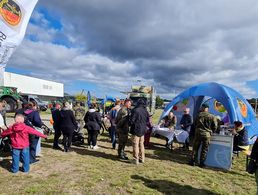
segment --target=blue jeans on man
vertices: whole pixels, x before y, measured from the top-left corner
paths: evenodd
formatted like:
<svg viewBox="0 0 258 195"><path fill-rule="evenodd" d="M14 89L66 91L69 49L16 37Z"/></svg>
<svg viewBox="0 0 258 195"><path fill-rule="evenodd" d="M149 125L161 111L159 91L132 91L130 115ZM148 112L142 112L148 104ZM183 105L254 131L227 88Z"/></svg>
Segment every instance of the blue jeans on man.
<svg viewBox="0 0 258 195"><path fill-rule="evenodd" d="M116 148L116 126L111 126L110 130L112 131L110 133L113 150L114 149Z"/></svg>
<svg viewBox="0 0 258 195"><path fill-rule="evenodd" d="M23 149L17 149L13 148L12 151L12 165L11 170L14 174L15 173L19 171L19 164L20 160L21 160L23 164L22 167L22 171L25 172L29 172L30 164L30 152L29 147L27 147Z"/></svg>

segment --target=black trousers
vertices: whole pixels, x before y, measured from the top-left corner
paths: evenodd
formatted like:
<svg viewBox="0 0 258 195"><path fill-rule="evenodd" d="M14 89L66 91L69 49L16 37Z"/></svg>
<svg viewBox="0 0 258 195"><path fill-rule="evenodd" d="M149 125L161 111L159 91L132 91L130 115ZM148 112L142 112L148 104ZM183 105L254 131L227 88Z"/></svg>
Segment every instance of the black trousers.
<svg viewBox="0 0 258 195"><path fill-rule="evenodd" d="M54 132L55 130L54 134L54 138L53 147L58 147L58 141L61 136L62 132L61 134L61 129L56 127L54 127Z"/></svg>
<svg viewBox="0 0 258 195"><path fill-rule="evenodd" d="M70 149L72 141L73 132L63 132L63 140L64 150L66 151Z"/></svg>
<svg viewBox="0 0 258 195"><path fill-rule="evenodd" d="M99 131L95 130L88 130L88 145L93 145L94 147L97 143L97 138Z"/></svg>
<svg viewBox="0 0 258 195"><path fill-rule="evenodd" d="M39 137L37 136L31 136L30 139L30 163L34 163L36 160L36 152L37 144L39 140Z"/></svg>

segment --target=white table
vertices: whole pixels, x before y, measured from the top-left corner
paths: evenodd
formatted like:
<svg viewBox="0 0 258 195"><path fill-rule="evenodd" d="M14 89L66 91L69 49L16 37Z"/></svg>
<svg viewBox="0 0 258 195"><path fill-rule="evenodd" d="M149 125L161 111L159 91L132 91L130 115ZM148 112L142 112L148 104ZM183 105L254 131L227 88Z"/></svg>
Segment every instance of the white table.
<svg viewBox="0 0 258 195"><path fill-rule="evenodd" d="M185 143L186 139L189 137L189 133L187 131L181 130L171 130L168 128L164 127L154 126L153 130L153 134L158 134L163 136L167 138L168 138L168 144L172 143L172 140L173 142L174 138L176 138L177 142L181 143Z"/></svg>

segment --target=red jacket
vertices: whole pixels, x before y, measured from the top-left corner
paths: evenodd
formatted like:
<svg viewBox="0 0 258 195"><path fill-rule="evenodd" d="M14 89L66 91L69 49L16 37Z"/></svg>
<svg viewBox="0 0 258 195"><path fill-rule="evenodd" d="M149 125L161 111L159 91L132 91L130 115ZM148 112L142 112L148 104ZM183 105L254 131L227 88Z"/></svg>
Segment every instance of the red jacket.
<svg viewBox="0 0 258 195"><path fill-rule="evenodd" d="M1 134L1 137L5 137L9 135L10 135L11 140L11 144L13 148L17 149L21 149L25 148L29 146L29 134L37 135L38 136L44 138L48 137L23 123L15 123L14 125L10 127Z"/></svg>

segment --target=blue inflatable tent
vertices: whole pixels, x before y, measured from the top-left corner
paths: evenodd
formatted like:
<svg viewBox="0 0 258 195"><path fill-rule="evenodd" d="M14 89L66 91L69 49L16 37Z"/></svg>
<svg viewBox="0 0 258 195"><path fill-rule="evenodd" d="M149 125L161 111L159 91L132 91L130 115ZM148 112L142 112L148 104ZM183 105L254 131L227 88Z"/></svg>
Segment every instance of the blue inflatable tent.
<svg viewBox="0 0 258 195"><path fill-rule="evenodd" d="M248 131L248 137L250 138L258 134L258 121L256 120L256 116L252 107L243 96L236 91L231 88L224 85L213 82L208 83L204 83L190 88L184 91L177 96L167 105L162 114L161 119L168 115L170 110L176 111L180 111L180 106L186 107L190 107L193 118L195 118L199 111L202 103L210 103L210 112L221 117L227 118L229 124L233 124L233 122L238 120L244 123Z"/></svg>

